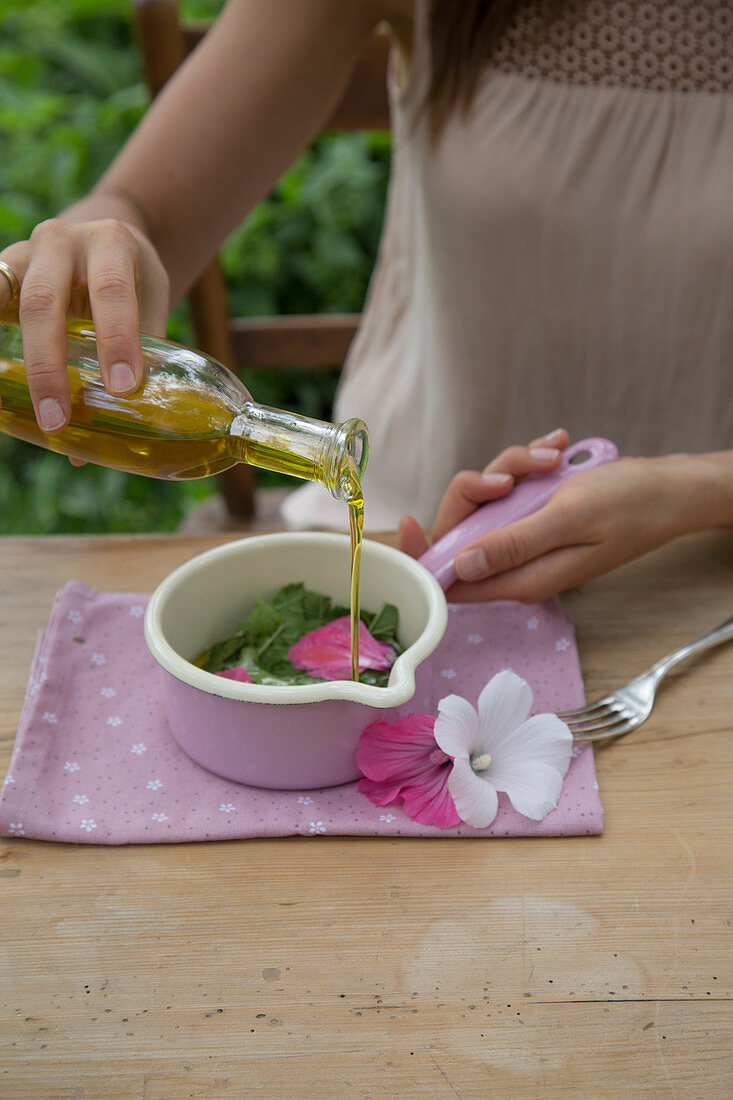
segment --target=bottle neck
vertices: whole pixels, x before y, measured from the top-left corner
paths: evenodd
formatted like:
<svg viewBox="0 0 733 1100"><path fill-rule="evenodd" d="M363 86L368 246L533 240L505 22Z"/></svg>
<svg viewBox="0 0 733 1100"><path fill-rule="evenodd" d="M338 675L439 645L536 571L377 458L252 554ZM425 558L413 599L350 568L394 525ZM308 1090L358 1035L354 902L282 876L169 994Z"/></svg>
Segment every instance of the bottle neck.
<svg viewBox="0 0 733 1100"><path fill-rule="evenodd" d="M336 499L347 501L360 498L361 481L368 457L368 431L363 421L353 418L337 426L293 413L249 402L233 420L230 427L233 450L239 460L258 467L321 483L329 490Z"/></svg>

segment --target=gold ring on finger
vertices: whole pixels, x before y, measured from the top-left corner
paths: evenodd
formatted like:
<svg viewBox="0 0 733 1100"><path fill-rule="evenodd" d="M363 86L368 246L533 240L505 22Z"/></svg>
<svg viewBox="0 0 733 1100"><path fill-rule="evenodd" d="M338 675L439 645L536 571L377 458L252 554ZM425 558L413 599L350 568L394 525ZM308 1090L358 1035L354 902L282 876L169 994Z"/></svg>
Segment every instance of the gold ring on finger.
<svg viewBox="0 0 733 1100"><path fill-rule="evenodd" d="M10 286L11 296L8 305L11 304L18 295L20 290L20 282L14 270L7 264L0 259L0 272L5 278Z"/></svg>

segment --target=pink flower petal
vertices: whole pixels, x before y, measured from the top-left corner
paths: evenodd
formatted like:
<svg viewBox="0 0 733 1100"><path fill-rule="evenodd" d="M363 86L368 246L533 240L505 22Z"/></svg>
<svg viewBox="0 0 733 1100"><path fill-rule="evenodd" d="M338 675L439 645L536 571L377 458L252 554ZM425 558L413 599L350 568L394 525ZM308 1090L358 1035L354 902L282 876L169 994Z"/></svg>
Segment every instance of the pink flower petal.
<svg viewBox="0 0 733 1100"><path fill-rule="evenodd" d="M351 675L351 651L350 620L348 616L343 616L305 635L289 649L288 656L294 668L307 671L312 675L328 680L349 679ZM359 670L369 669L386 670L394 664L395 653L393 648L375 639L369 632L364 623L359 623Z"/></svg>
<svg viewBox="0 0 733 1100"><path fill-rule="evenodd" d="M442 764L430 777L426 777L422 783L408 785L402 792L405 810L411 818L422 824L433 825L442 828L448 828L460 824L461 820L448 787L448 779L451 768Z"/></svg>
<svg viewBox="0 0 733 1100"><path fill-rule="evenodd" d="M367 778L359 781L359 790L375 804L382 805L402 800L406 811L414 820L444 828L458 824L460 820L447 787L447 780L451 765L450 759L437 747L433 734L435 719L430 715L409 714L393 722L377 721L368 726L361 736L357 750L357 762Z"/></svg>
<svg viewBox="0 0 733 1100"><path fill-rule="evenodd" d="M368 778L364 778L358 781L358 790L363 794L373 803L380 806L383 806L396 801L400 795L402 784L401 782L387 781L380 782Z"/></svg>
<svg viewBox="0 0 733 1100"><path fill-rule="evenodd" d="M359 768L369 779L378 781L399 779L404 783L408 782L417 774L437 765L430 762L430 754L437 748L433 734L435 720L431 715L409 714L393 722L381 720L373 723L364 730L358 743L356 757Z"/></svg>
<svg viewBox="0 0 733 1100"><path fill-rule="evenodd" d="M461 820L447 786L447 781L450 768L444 764L424 769L424 774L406 785L392 781L377 782L366 778L359 781L358 790L375 804L382 806L403 800L405 809L409 816L420 823L446 828L459 824Z"/></svg>
<svg viewBox="0 0 733 1100"><path fill-rule="evenodd" d="M225 678L239 682L252 683L252 678L246 668L239 666L234 667L217 672L214 674Z"/></svg>

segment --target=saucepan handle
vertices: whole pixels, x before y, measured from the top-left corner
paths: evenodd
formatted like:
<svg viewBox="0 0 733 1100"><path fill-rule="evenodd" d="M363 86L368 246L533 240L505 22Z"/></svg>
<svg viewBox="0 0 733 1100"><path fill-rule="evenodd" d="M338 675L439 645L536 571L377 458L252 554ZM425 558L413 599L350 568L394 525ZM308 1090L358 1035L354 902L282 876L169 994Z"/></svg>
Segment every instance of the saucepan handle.
<svg viewBox="0 0 733 1100"><path fill-rule="evenodd" d="M559 467L545 474L531 474L521 480L506 497L483 505L436 542L419 560L436 578L445 591L457 580L453 564L456 554L484 534L530 514L544 505L563 481L578 472L618 459L618 450L611 441L601 438L588 438L567 447Z"/></svg>

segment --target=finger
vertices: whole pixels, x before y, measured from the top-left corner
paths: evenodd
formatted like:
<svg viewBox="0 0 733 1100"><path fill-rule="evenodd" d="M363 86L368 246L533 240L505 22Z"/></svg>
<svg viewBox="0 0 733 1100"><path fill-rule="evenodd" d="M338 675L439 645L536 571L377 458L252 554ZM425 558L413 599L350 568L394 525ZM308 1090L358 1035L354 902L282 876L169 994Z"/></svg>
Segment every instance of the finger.
<svg viewBox="0 0 733 1100"><path fill-rule="evenodd" d="M484 473L499 472L508 473L517 478L533 473L542 473L553 469L560 464L562 456L561 448L544 446L512 446L503 451L485 468Z"/></svg>
<svg viewBox="0 0 733 1100"><path fill-rule="evenodd" d="M8 247L0 253L0 257L15 273L21 284L26 272L30 256L28 242L22 242ZM7 311L7 317L17 315L18 299L12 300L12 290L9 280L0 274L0 313Z"/></svg>
<svg viewBox="0 0 733 1100"><path fill-rule="evenodd" d="M419 558L428 548L428 542L420 525L410 516L402 516L399 525L399 549L413 558Z"/></svg>
<svg viewBox="0 0 733 1100"><path fill-rule="evenodd" d="M474 510L479 505L506 495L515 484L515 479L531 473L541 473L555 468L561 460L562 452L569 442L569 435L565 429L558 429L536 440L528 447L515 446L506 449L480 473L476 471L463 471L454 478L441 503L432 533L434 539L439 538Z"/></svg>
<svg viewBox="0 0 733 1100"><path fill-rule="evenodd" d="M80 467L86 465L88 461L71 456L67 456L69 461L72 466L76 467Z"/></svg>
<svg viewBox="0 0 733 1100"><path fill-rule="evenodd" d="M607 571L609 564L604 561L601 549L598 545L585 544L560 547L536 558L522 566L475 583L457 582L446 592L446 598L451 602L473 602L497 600L512 600L528 603L542 602L568 589L587 582Z"/></svg>
<svg viewBox="0 0 733 1100"><path fill-rule="evenodd" d="M432 533L433 540L439 538L482 504L506 495L514 485L514 480L510 473L495 471L461 471L452 480L441 501Z"/></svg>
<svg viewBox="0 0 733 1100"><path fill-rule="evenodd" d="M529 448L540 447L549 447L564 450L568 446L569 440L569 434L566 429L560 428L546 434L530 442Z"/></svg>
<svg viewBox="0 0 733 1100"><path fill-rule="evenodd" d="M122 395L134 393L142 381L143 369L136 284L136 245L131 233L122 225L105 222L94 228L87 261L87 283L92 315L97 337L97 348L103 382L109 392Z"/></svg>
<svg viewBox="0 0 733 1100"><path fill-rule="evenodd" d="M456 556L454 566L458 579L473 583L510 570L514 570L560 546L568 544L570 536L566 509L554 508L549 504L529 516L493 530L475 541Z"/></svg>
<svg viewBox="0 0 733 1100"><path fill-rule="evenodd" d="M66 231L53 221L36 226L30 240L35 247L21 285L19 309L26 376L38 423L46 434L57 432L65 426L70 416L70 389L67 371L67 350L66 314L73 274L75 250Z"/></svg>
<svg viewBox="0 0 733 1100"><path fill-rule="evenodd" d="M10 266L21 283L27 267L27 243L23 242L12 246L0 252L0 259ZM11 303L12 290L9 280L4 277L0 277L0 315L6 312L6 319L11 319L13 315L17 316L18 303L17 298ZM2 407L2 402L0 398L0 410Z"/></svg>

